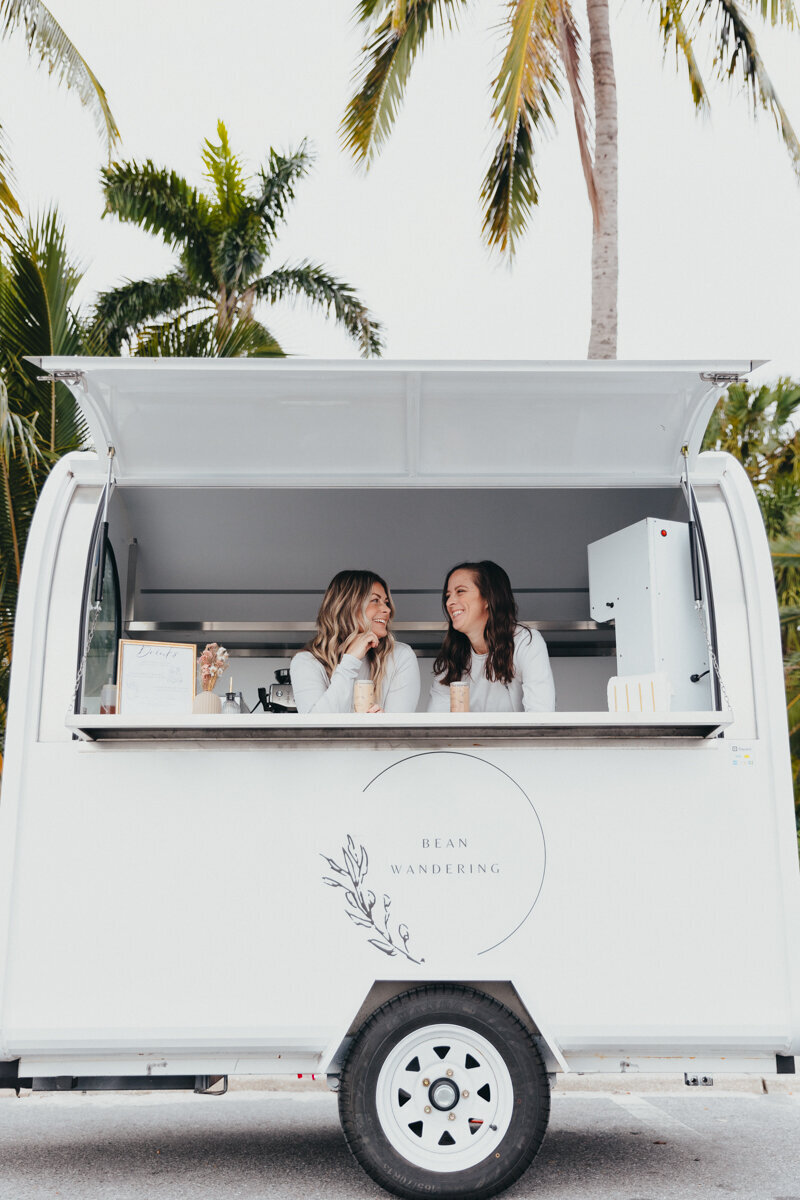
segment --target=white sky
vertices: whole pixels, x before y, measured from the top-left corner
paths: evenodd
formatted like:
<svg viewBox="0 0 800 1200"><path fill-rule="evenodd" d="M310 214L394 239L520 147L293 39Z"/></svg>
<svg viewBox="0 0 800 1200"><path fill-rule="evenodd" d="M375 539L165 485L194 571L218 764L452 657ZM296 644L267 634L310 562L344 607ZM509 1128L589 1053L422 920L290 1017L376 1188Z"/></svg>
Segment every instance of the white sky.
<svg viewBox="0 0 800 1200"><path fill-rule="evenodd" d="M317 149L317 169L303 184L275 252L274 264L311 257L351 283L387 328L387 357L584 358L588 341L591 221L569 111L559 113L559 133L544 146L538 160L542 199L512 270L492 258L481 243L478 193L491 145L488 90L497 62L497 22L502 0L477 0L459 35L432 41L417 64L394 136L366 178L338 148L338 129L361 39L350 18L354 0L140 0L132 7L87 0L51 0L51 8L105 87L123 136L122 157L151 158L200 183L200 144L224 118L233 146L254 168L271 145L286 150L306 135ZM745 99L713 86L711 119L695 117L684 72L676 73L672 55L662 64L655 7L631 0L612 8L620 113L620 358L770 358L769 378L779 371L800 375L797 286L800 275L800 189L770 116L753 120ZM57 202L74 252L87 270L82 295L167 269L172 258L157 239L102 215L98 171L105 157L90 114L28 63L20 37L0 45L0 118L11 141L19 193L32 211ZM307 355L341 357L355 353L351 342L321 315L286 307L264 315L286 350ZM763 55L780 96L800 133L800 32L758 32Z"/></svg>

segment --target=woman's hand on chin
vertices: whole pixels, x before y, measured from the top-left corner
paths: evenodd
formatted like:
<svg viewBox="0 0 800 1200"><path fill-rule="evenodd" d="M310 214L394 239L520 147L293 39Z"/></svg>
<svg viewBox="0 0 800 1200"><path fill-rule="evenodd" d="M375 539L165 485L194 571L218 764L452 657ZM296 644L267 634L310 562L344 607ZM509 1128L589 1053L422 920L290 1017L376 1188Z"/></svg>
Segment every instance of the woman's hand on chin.
<svg viewBox="0 0 800 1200"><path fill-rule="evenodd" d="M363 660L367 652L379 644L379 638L372 630L353 634L344 647L343 652L354 656L361 660Z"/></svg>

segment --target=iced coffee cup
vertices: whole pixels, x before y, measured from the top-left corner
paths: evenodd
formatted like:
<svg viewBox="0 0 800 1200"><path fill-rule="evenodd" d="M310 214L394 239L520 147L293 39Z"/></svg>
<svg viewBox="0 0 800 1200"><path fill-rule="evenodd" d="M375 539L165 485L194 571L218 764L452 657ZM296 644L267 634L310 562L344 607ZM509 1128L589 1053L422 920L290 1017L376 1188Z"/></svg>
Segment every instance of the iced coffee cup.
<svg viewBox="0 0 800 1200"><path fill-rule="evenodd" d="M460 681L449 684L450 700L450 709L451 713L468 713L470 710L469 697L469 683Z"/></svg>
<svg viewBox="0 0 800 1200"><path fill-rule="evenodd" d="M375 702L375 688L373 680L356 680L354 684L353 709L357 713L366 713Z"/></svg>

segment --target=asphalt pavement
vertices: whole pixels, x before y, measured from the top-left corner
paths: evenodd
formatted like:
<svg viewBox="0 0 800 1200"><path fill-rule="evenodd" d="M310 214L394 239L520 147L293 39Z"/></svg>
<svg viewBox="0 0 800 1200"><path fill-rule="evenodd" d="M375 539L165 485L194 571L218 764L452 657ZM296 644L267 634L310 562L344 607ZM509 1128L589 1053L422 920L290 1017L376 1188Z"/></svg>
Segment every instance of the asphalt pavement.
<svg viewBox="0 0 800 1200"><path fill-rule="evenodd" d="M222 1098L167 1093L62 1095L44 1092L20 1098L0 1090L0 1200L145 1200L294 1200L344 1200L386 1196L353 1161L340 1133L335 1098L320 1082L264 1080L238 1086ZM686 1089L679 1080L584 1075L554 1089L550 1127L539 1156L525 1176L504 1195L512 1200L705 1200L739 1196L745 1200L800 1200L800 1085L791 1077L719 1080L713 1088Z"/></svg>

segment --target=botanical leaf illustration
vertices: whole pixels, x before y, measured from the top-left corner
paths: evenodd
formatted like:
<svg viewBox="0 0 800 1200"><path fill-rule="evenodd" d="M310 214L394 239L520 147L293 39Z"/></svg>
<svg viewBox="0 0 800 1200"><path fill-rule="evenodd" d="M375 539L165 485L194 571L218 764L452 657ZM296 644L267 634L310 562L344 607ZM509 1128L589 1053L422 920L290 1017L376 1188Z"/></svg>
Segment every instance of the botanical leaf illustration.
<svg viewBox="0 0 800 1200"><path fill-rule="evenodd" d="M334 875L322 877L322 882L328 886L341 889L345 892L346 914L355 925L372 931L373 935L367 942L389 957L400 955L415 963L425 962L422 958L415 958L408 949L410 937L408 927L402 923L398 925L396 936L391 933L391 897L383 893L378 920L373 916L376 904L376 894L363 886L368 871L369 859L366 848L362 845L357 848L353 838L348 834L342 849L342 865L325 854L320 854Z"/></svg>
<svg viewBox="0 0 800 1200"><path fill-rule="evenodd" d="M393 956L397 953L397 949L393 946L374 938L369 939L369 944L374 946L389 956Z"/></svg>

